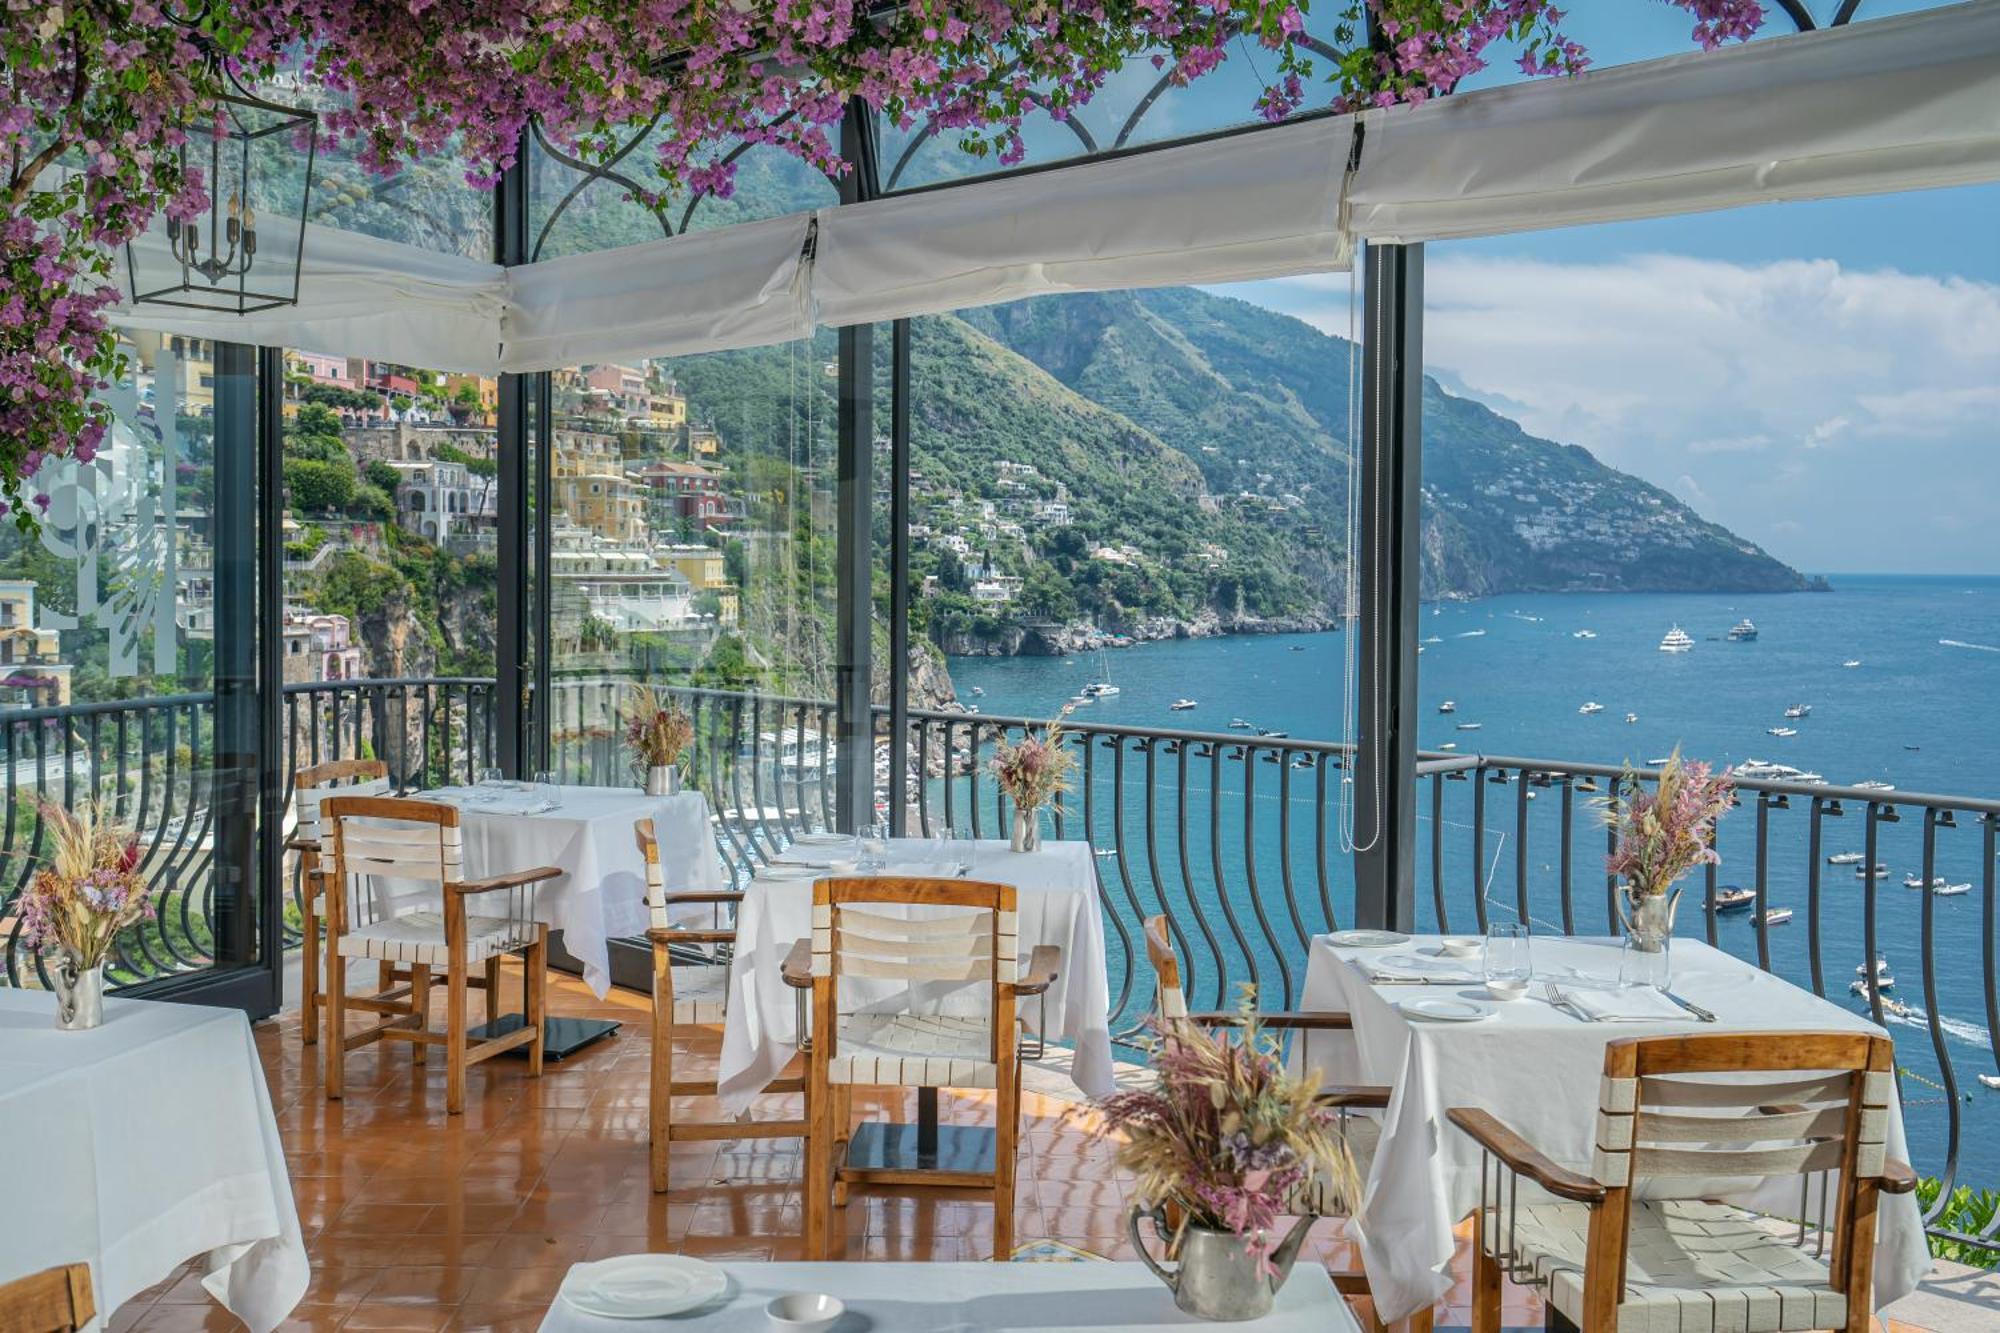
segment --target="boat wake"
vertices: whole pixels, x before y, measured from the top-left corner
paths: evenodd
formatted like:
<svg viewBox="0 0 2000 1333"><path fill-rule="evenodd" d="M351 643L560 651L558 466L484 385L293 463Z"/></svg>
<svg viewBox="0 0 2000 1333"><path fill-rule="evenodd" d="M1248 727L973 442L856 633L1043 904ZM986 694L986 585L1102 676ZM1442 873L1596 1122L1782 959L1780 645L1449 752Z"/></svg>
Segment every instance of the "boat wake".
<svg viewBox="0 0 2000 1333"><path fill-rule="evenodd" d="M1990 1032L1982 1025L1944 1016L1939 1019L1939 1026L1948 1037L1975 1046L1990 1048ZM1882 1017L1886 1023L1929 1031L1929 1017L1926 1011L1916 1005L1908 1005L1906 1013L1899 1014L1885 1011Z"/></svg>
<svg viewBox="0 0 2000 1333"><path fill-rule="evenodd" d="M1947 638L1939 640L1939 645L1993 653L2000 653L2000 645L1991 645L1967 642Z"/></svg>

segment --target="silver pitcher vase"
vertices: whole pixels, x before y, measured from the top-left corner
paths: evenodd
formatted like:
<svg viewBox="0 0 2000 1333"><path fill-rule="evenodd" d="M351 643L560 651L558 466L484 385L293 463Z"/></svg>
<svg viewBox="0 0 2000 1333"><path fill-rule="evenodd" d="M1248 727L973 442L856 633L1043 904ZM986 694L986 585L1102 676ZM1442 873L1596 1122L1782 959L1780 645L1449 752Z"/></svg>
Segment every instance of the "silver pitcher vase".
<svg viewBox="0 0 2000 1333"><path fill-rule="evenodd" d="M1013 813L1010 850L1017 853L1038 851L1042 845L1039 808L1022 808L1017 806Z"/></svg>
<svg viewBox="0 0 2000 1333"><path fill-rule="evenodd" d="M1670 955L1674 918L1681 891L1677 886L1662 893L1649 893L1628 882L1619 889L1618 906L1624 933L1620 979L1628 984L1642 984L1665 990L1669 984Z"/></svg>
<svg viewBox="0 0 2000 1333"><path fill-rule="evenodd" d="M56 1028L63 1031L79 1031L98 1028L103 1022L104 968L102 963L85 968L77 955L65 951L57 955L50 973L56 1004Z"/></svg>
<svg viewBox="0 0 2000 1333"><path fill-rule="evenodd" d="M652 765L648 771L646 785L646 794L650 796L667 797L677 795L680 789L680 769L673 765Z"/></svg>
<svg viewBox="0 0 2000 1333"><path fill-rule="evenodd" d="M1196 1317L1216 1321L1242 1321L1260 1318L1270 1312L1277 1292L1287 1279L1313 1218L1300 1217L1269 1257L1273 1272L1265 1271L1240 1235L1190 1223L1180 1230L1169 1257L1178 1261L1171 1271L1154 1259L1140 1235L1139 1223L1142 1216L1150 1217L1157 1235L1165 1237L1175 1234L1159 1209L1148 1212L1135 1206L1128 1215L1128 1234L1140 1258L1170 1289L1180 1310Z"/></svg>

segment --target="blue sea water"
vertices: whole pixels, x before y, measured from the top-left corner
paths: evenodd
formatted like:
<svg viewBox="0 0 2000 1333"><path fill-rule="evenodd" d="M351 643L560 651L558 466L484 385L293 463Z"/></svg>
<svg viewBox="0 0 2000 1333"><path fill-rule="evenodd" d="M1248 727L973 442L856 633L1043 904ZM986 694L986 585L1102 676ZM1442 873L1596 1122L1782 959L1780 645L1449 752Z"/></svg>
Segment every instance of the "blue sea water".
<svg viewBox="0 0 2000 1333"><path fill-rule="evenodd" d="M1835 784L1885 780L1901 791L2000 799L2000 577L1842 575L1828 594L1633 594L1522 595L1423 607L1419 677L1422 748L1615 764L1683 752L1722 765L1763 758L1818 772ZM1916 1164L1941 1171L1951 1115L1962 1117L1960 1179L2000 1188L2000 1096L1972 1076L2000 1071L1990 1037L1982 941L1995 931L1985 896L1985 831L1972 819L1937 831L1937 873L1973 891L1942 899L1903 887L1920 870L1924 821L1915 814L1880 828L1880 856L1891 872L1875 884L1877 939L1916 1018L1892 1020ZM1301 739L1339 740L1345 635L1332 633L1172 642L1073 658L957 658L950 663L960 698L993 715L1048 717L1084 683L1109 674L1121 693L1087 706L1079 721L1223 733L1233 717ZM1475 897L1508 918L1524 888L1537 929L1559 929L1562 908L1559 801L1542 791L1529 809L1527 883L1517 882L1517 786L1488 787L1485 837L1475 841L1466 784L1452 784L1438 834L1444 850L1437 868L1452 929L1472 929ZM1212 878L1250 923L1257 906L1280 918L1276 866L1298 870L1300 896L1315 900L1317 775L1272 765L1251 773L1259 817L1248 841L1263 870L1257 902L1235 872ZM1822 980L1829 999L1860 1010L1847 985L1864 956L1865 881L1823 857L1863 847L1860 811L1824 821L1819 865ZM1795 908L1794 921L1768 930L1772 967L1803 984L1810 980L1806 802L1772 812L1764 885L1771 906ZM1107 842L1112 810L1124 817L1130 855L1121 859L1142 904L1176 892L1172 852L1158 876L1140 853L1147 819L1175 828L1177 760L1159 758L1161 783L1149 804L1130 755L1124 802L1113 800L1108 760L1092 775L1100 809L1091 836ZM1213 841L1204 814L1212 774L1197 763L1186 779L1196 878L1206 876L1211 854L1232 869L1243 859L1241 764L1223 768ZM1579 801L1571 834L1573 901L1579 931L1606 934L1601 835ZM1719 882L1755 885L1754 806L1741 806L1723 820ZM1416 894L1422 923L1435 925L1428 805L1421 803ZM1927 1014L1937 1011L1959 1084L1957 1105L1946 1102ZM1352 919L1346 857L1326 848L1334 918ZM1720 946L1754 960L1757 931L1738 915L1718 924ZM1660 653L1660 638L1677 623L1697 641L1688 653ZM1707 931L1698 901L1682 907L1681 934ZM1760 629L1755 642L1727 641L1728 628L1747 615ZM1934 995L1926 995L1924 910L1928 898ZM1274 815L1289 803L1296 826L1282 839ZM1811 716L1789 721L1784 709L1804 702ZM1191 712L1168 708L1181 697L1199 701ZM1289 776L1288 802L1278 801L1277 781Z"/></svg>

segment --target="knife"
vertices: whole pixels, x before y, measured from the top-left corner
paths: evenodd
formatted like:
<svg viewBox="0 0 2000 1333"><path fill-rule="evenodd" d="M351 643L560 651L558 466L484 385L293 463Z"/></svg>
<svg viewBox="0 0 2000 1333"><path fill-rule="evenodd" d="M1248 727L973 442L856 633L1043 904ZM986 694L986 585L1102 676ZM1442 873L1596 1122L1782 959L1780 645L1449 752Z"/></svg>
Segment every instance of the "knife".
<svg viewBox="0 0 2000 1333"><path fill-rule="evenodd" d="M1705 1023L1713 1023L1718 1021L1714 1013L1672 992L1665 992L1668 998L1699 1021Z"/></svg>

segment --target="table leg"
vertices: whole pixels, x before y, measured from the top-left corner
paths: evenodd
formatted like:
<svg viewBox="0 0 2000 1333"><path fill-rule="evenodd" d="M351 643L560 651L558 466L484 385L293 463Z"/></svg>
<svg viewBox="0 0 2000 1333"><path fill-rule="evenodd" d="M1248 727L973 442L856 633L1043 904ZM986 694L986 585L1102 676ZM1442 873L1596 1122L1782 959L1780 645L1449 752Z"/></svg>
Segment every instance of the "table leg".
<svg viewBox="0 0 2000 1333"><path fill-rule="evenodd" d="M931 1087L917 1089L917 1126L918 1152L925 1158L935 1160L938 1148L939 1110L939 1090Z"/></svg>

